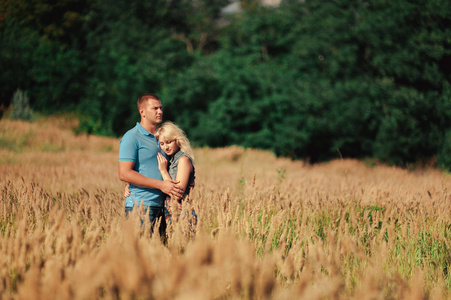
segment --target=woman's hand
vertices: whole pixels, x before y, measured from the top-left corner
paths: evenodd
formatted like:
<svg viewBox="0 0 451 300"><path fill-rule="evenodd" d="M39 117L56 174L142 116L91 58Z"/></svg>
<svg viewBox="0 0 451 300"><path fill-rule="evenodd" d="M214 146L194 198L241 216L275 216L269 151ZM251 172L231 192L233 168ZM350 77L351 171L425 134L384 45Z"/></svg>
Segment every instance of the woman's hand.
<svg viewBox="0 0 451 300"><path fill-rule="evenodd" d="M160 172L162 172L167 171L168 163L166 158L160 153L158 153L157 156L158 161L158 165Z"/></svg>
<svg viewBox="0 0 451 300"><path fill-rule="evenodd" d="M129 184L127 183L125 186L124 192L124 196L125 198L131 195L130 194Z"/></svg>

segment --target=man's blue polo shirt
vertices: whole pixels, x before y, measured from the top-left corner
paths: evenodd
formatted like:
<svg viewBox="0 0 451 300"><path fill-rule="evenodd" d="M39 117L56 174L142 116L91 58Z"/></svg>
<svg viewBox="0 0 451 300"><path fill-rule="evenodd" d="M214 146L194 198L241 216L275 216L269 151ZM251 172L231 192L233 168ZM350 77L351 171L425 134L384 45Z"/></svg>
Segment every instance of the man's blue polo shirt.
<svg viewBox="0 0 451 300"><path fill-rule="evenodd" d="M141 125L138 122L135 127L126 132L120 141L119 150L119 161L129 161L134 162L134 170L147 177L159 180L163 180L158 167L157 155L160 151L158 140ZM162 207L164 202L165 196L161 191L157 189L142 188L130 184L130 196L125 199L125 207L132 207L135 205L140 206L142 202L144 206Z"/></svg>

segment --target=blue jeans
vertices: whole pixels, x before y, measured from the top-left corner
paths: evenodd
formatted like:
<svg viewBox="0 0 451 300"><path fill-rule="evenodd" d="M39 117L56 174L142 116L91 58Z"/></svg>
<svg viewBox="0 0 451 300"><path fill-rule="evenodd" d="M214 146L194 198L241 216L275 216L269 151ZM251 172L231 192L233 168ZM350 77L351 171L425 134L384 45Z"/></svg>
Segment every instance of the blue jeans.
<svg viewBox="0 0 451 300"><path fill-rule="evenodd" d="M155 223L159 217L160 221L159 233L161 238L164 239L166 234L166 228L167 226L165 218L164 209L163 207L158 207L146 206L148 207L144 207L144 214L148 213L149 220L151 225L151 234L153 233L154 229ZM127 217L128 217L131 212L133 211L133 207L125 207L126 218ZM144 222L140 215L141 221L141 226L143 226Z"/></svg>

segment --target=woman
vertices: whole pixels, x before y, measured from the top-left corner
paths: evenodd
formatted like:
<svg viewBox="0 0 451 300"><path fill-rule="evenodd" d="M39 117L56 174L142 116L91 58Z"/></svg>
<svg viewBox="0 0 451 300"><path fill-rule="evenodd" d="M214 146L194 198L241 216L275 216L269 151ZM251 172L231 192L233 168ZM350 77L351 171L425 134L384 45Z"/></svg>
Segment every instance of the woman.
<svg viewBox="0 0 451 300"><path fill-rule="evenodd" d="M158 161L160 173L162 174L164 180L174 180L179 181L179 185L184 189L184 195L178 199L172 199L177 206L171 205L171 198L167 197L165 201L165 210L166 222L171 225L175 207L180 210L182 209L182 202L187 199L190 191L190 186L193 185L195 176L194 159L193 151L189 141L181 128L169 121L167 121L158 129L155 136L159 140L160 148L167 156L169 160L169 169L167 159L160 153L158 153ZM190 228L192 231L197 223L197 216L193 208L191 212ZM187 217L189 211L185 211L184 217Z"/></svg>
<svg viewBox="0 0 451 300"><path fill-rule="evenodd" d="M182 129L170 121L166 121L156 132L155 136L159 141L160 149L167 155L169 162L162 153L158 153L158 163L160 172L164 180L177 180L184 191L183 197L175 199L168 196L165 201L164 206L166 222L168 225L172 224L172 217L178 218L179 214L174 215L174 210L182 211L182 202L187 200L191 189L194 185L195 172L194 163L194 155L190 143ZM194 233L194 228L197 224L197 216L194 209L192 209L189 224L191 232ZM130 192L126 184L124 196L127 197ZM188 217L188 211L185 210L184 217Z"/></svg>

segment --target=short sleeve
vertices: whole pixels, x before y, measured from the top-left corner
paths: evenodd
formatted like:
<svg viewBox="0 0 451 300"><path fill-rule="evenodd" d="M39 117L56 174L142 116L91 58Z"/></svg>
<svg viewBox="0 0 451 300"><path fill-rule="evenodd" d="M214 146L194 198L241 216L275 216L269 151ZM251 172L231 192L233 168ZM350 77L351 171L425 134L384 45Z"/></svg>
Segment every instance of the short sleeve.
<svg viewBox="0 0 451 300"><path fill-rule="evenodd" d="M134 134L133 133L129 131L124 135L120 141L119 146L119 161L129 161L136 162L137 158L138 144L137 140Z"/></svg>

